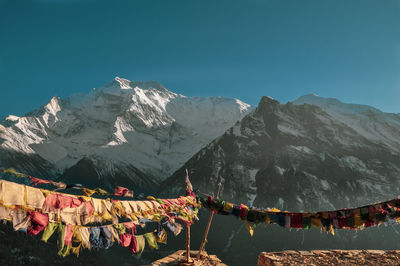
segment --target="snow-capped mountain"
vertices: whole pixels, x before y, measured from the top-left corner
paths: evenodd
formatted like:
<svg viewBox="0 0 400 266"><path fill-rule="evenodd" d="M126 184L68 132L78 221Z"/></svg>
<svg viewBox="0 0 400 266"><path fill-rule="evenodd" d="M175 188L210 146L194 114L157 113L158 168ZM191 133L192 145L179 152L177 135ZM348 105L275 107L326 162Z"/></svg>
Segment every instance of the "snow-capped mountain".
<svg viewBox="0 0 400 266"><path fill-rule="evenodd" d="M223 184L220 198L237 204L242 203L260 208L275 207L290 211L319 211L362 206L376 202L396 198L400 193L400 115L383 113L371 107L341 103L337 100L308 95L283 105L270 97L263 97L257 108L200 151L161 185L160 193L183 194L181 183L185 168L189 169L193 187L203 193L214 195L219 178ZM399 249L398 238L398 229L390 227L382 227L355 232L337 230L335 236L323 234L317 229L295 231L273 225L267 226L257 226L254 236L250 237L243 223L232 216L215 215L206 248L209 252L216 255L229 265L255 264L258 254L263 251L326 249L377 249ZM207 219L203 218L196 230L192 230L192 239L201 239Z"/></svg>
<svg viewBox="0 0 400 266"><path fill-rule="evenodd" d="M213 97L187 97L171 92L156 82L134 82L116 77L112 82L85 95L74 95L66 99L53 97L49 103L22 117L8 116L0 126L0 159L2 167L13 167L24 172L41 175L62 175L61 179L80 183L105 186L118 184L133 186L137 188L149 188L170 175L181 166L195 153L225 131L250 111L251 106L236 99Z"/></svg>
<svg viewBox="0 0 400 266"><path fill-rule="evenodd" d="M199 152L171 177L165 182L174 190L173 183L181 177L185 168L192 169L191 179L194 186L207 193L214 192L217 181L220 177L224 185L222 193L223 198L262 207L271 206L287 210L305 210L328 209L353 206L396 197L400 193L396 186L400 183L400 115L385 113L369 106L346 104L334 99L327 99L313 95L307 95L284 105L269 97L263 97L256 109Z"/></svg>

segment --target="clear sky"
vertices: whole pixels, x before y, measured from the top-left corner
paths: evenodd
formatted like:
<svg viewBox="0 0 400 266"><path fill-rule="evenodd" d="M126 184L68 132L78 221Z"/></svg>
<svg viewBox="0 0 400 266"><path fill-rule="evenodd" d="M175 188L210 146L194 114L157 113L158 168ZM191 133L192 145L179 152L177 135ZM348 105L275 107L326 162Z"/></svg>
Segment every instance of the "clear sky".
<svg viewBox="0 0 400 266"><path fill-rule="evenodd" d="M85 0L0 0L0 117L10 114L21 115L47 102L54 95L64 97L77 92L87 92L94 87L100 87L117 76L133 80L157 80L171 90L189 96L216 96L235 97L251 104L257 104L262 95L268 95L282 102L292 100L304 94L315 93L325 97L334 97L346 102L367 104L388 112L400 113L400 1L396 0L220 0L147 0L107 1Z"/></svg>

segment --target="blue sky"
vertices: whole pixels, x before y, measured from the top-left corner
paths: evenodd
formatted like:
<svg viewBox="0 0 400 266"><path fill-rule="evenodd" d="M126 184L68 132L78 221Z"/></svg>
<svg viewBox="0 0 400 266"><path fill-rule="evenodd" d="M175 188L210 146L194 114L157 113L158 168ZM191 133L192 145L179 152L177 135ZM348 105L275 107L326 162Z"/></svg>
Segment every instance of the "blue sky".
<svg viewBox="0 0 400 266"><path fill-rule="evenodd" d="M292 100L304 94L314 93L327 97L334 97L346 102L368 104L388 112L400 113L400 1L394 0L273 0L216 0L209 1L173 0L107 1L85 0L0 0L0 117L10 114L21 115L45 103L54 95L64 97L77 92L87 92L92 88L101 86L118 76L133 80L155 80L161 82L170 90L190 96L216 96L235 97L251 104L257 104L262 95L269 95L282 102Z"/></svg>

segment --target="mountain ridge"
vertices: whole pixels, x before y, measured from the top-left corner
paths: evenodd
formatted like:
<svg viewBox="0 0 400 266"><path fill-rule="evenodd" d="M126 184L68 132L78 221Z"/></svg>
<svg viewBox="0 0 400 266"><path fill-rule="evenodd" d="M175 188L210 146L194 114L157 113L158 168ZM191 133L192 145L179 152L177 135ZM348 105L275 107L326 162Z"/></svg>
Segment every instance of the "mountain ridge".
<svg viewBox="0 0 400 266"><path fill-rule="evenodd" d="M232 186L221 191L227 200L239 200L252 206L255 201L261 207L260 203L267 199L257 193L271 177L284 188L279 190L283 193L292 182L307 179L326 194L328 190L334 190L335 185L339 189L337 182L327 169L336 169L341 180L347 187L345 176L348 176L350 182L359 182L368 187L364 194L371 191L375 185L385 189L375 194L375 200L387 200L383 191L393 191L388 195L396 196L389 180L399 182L397 176L400 172L399 157L400 145L397 133L400 129L400 124L395 120L393 124L388 125L388 121L375 120L368 124L358 116L355 117L356 122L347 124L328 108L304 102L297 104L290 102L284 105L269 97L262 97L257 108L196 154L182 167L163 183L162 188L168 187L173 190L185 169L193 169L192 180L194 186L207 193L212 193L219 177ZM306 194L298 198L290 199L293 204L285 205L293 210L306 209ZM332 196L324 197L320 194L318 198L331 198L332 200L320 206L309 204L310 209L339 207ZM275 193L276 201L268 202L270 207L285 208L284 199L279 197L279 193ZM380 139L376 139L375 128L385 128L394 130L380 135ZM369 203L361 200L351 200L347 196L346 203ZM352 196L356 196L353 184L346 189ZM353 125L360 122L364 126L361 130ZM357 180L351 180L352 173L357 176ZM288 184L281 180L286 174ZM309 186L315 195L319 193ZM297 185L298 193L301 185ZM387 185L379 186L380 182ZM319 174L313 174L316 170ZM387 114L391 119L391 114Z"/></svg>
<svg viewBox="0 0 400 266"><path fill-rule="evenodd" d="M79 162L77 169L81 169L83 164L92 169L91 173L97 173L90 183L104 182L106 186L114 186L107 179L117 182L119 178L127 181L122 184L133 186L133 182L155 184L169 175L178 165L182 164L197 150L222 133L250 110L251 106L236 99L216 97L188 97L168 91L162 84L155 82L134 82L117 77L113 81L98 89L94 89L87 94L74 95L65 99L55 96L46 104L21 117L9 116L3 121L0 131L1 144L0 149L3 154L0 163L5 166L12 166L11 161L3 158L12 157L10 153L36 157L46 162L45 175L56 175L71 181L77 182L77 172L72 171ZM35 174L34 164L24 168L24 163L15 162L17 169ZM106 166L108 170L101 169Z"/></svg>

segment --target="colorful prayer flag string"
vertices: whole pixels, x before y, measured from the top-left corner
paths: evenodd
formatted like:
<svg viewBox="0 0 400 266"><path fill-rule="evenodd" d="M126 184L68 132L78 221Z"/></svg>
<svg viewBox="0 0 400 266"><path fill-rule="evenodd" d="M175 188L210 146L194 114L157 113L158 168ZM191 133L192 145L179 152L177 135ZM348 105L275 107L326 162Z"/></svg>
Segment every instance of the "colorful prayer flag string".
<svg viewBox="0 0 400 266"><path fill-rule="evenodd" d="M101 188L90 189L84 187L80 184L66 184L62 182L58 182L50 180L42 179L34 177L18 172L12 168L6 169L0 169L0 173L10 174L20 178L29 178L31 183L35 186L42 184L49 184L53 185L57 187L56 191L61 190L68 188L77 189L81 190L83 194L87 196L91 196L95 194L103 196L110 196L112 195L124 197L133 197L134 195L133 190L129 190L128 188L117 186L114 191L114 195Z"/></svg>
<svg viewBox="0 0 400 266"><path fill-rule="evenodd" d="M157 199L148 196L148 200L140 201L101 199L84 196L80 196L41 189L0 179L0 220L11 221L15 230L26 230L27 234L36 235L43 231L42 239L46 241L57 229L60 233L59 255L65 256L71 252L78 255L81 247L108 248L116 241L125 245L133 252L139 254L143 251L146 240L151 249L157 249L159 244L167 241L162 229L142 235L135 235L134 230L137 224L143 226L148 222L155 222L168 228L176 235L182 230L182 226L175 220L190 224L197 220L197 208L200 207L195 197L191 195L174 199ZM92 223L100 223L100 226L88 226ZM130 221L120 223L120 219L127 219ZM72 243L77 243L74 247Z"/></svg>
<svg viewBox="0 0 400 266"><path fill-rule="evenodd" d="M308 212L289 212L283 211L273 208L262 209L250 208L243 204L237 205L209 196L207 197L198 197L202 207L206 208L218 214L235 216L247 222L246 226L252 236L253 232L253 226L260 223L277 224L282 227L301 229L320 228L325 231L334 234L334 229L346 229L355 230L380 225L388 221L400 222L400 199L398 198L391 200L361 207L349 209L342 209L330 211Z"/></svg>

